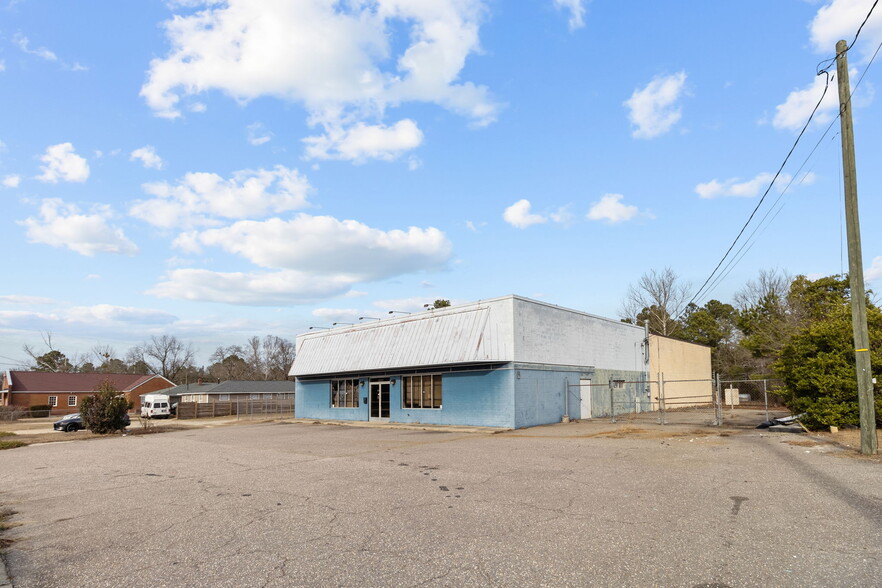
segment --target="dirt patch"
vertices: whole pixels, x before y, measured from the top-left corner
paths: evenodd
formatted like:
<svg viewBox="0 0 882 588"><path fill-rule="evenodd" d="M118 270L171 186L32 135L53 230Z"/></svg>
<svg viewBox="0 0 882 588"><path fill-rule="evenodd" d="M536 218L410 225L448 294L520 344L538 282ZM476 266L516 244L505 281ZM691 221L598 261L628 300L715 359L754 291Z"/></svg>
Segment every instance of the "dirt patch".
<svg viewBox="0 0 882 588"><path fill-rule="evenodd" d="M170 424L168 425L154 426L146 428L131 427L123 433L115 433L108 435L96 434L86 430L71 432L64 432L56 431L41 433L16 434L13 441L9 436L0 441L0 449L4 449L1 445L5 442L15 443L14 447L18 447L40 443L49 443L81 441L125 435L136 435L155 434L174 431L187 430L193 428L187 426Z"/></svg>
<svg viewBox="0 0 882 588"><path fill-rule="evenodd" d="M803 447L813 447L823 444L817 441L807 440L802 440L798 441L785 441L788 445Z"/></svg>
<svg viewBox="0 0 882 588"><path fill-rule="evenodd" d="M860 433L860 429L856 428L850 428L846 429L840 429L837 433L823 432L814 432L812 435L839 447L844 450L837 455L844 457L862 459L878 463L882 463L882 455L879 454L870 456L864 455L860 452L861 446ZM877 441L879 434L877 429Z"/></svg>
<svg viewBox="0 0 882 588"><path fill-rule="evenodd" d="M500 433L502 437L544 438L593 439L643 439L648 440L717 437L729 436L733 432L716 429L701 429L695 428L683 429L666 426L649 427L626 424L578 434L574 429L565 428L559 429L553 434L550 429L537 427L530 430L519 431L515 433L509 432Z"/></svg>

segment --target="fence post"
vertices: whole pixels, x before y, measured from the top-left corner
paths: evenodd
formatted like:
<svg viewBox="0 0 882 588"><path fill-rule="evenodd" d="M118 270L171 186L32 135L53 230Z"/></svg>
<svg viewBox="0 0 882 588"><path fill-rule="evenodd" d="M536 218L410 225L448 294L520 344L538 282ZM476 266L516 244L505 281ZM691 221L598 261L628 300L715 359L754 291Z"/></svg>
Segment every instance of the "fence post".
<svg viewBox="0 0 882 588"><path fill-rule="evenodd" d="M721 385L721 381L719 373L716 373L714 377L715 381L714 392L714 399L715 425L720 426L722 425L723 413L722 408Z"/></svg>
<svg viewBox="0 0 882 588"><path fill-rule="evenodd" d="M770 420L769 416L768 405L767 382L766 378L763 380L764 396L764 401L766 421Z"/></svg>
<svg viewBox="0 0 882 588"><path fill-rule="evenodd" d="M565 403L565 408L563 422L565 423L569 422L569 390L568 377L565 377L564 395Z"/></svg>
<svg viewBox="0 0 882 588"><path fill-rule="evenodd" d="M616 418L614 404L613 380L609 379L608 381L611 412L611 422L616 423Z"/></svg>
<svg viewBox="0 0 882 588"><path fill-rule="evenodd" d="M664 380L664 374L659 372L659 396L660 418L660 424L665 425L667 424L665 411L666 411L665 403Z"/></svg>

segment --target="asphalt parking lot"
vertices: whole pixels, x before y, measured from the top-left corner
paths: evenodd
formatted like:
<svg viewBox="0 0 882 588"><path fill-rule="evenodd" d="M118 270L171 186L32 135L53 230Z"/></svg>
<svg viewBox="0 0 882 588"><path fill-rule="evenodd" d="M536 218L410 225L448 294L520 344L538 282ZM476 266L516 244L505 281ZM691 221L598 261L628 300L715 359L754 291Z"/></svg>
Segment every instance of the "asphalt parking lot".
<svg viewBox="0 0 882 588"><path fill-rule="evenodd" d="M882 564L882 473L878 461L853 458L835 447L798 436L747 431L578 423L499 433L344 427L297 422L255 424L36 445L0 452L0 504L14 510L5 559L14 587L70 586L409 586L518 585L541 586L795 586L876 585Z"/></svg>

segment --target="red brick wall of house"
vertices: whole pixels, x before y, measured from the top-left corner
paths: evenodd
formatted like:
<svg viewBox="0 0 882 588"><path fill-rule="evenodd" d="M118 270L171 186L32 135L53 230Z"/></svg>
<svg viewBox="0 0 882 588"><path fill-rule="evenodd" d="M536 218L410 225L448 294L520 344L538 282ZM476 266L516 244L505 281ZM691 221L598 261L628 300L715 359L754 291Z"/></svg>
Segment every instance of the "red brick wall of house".
<svg viewBox="0 0 882 588"><path fill-rule="evenodd" d="M24 408L28 408L32 406L48 405L50 396L57 396L58 400L57 406L52 408L51 415L62 415L79 412L82 399L91 395L91 393L61 392L55 393L39 392L29 393L12 393L10 405ZM77 396L76 406L68 406L68 396Z"/></svg>
<svg viewBox="0 0 882 588"><path fill-rule="evenodd" d="M155 377L127 393L127 397L132 404L135 411L140 411L141 406L140 401L140 395L143 394L162 391L175 386L162 377Z"/></svg>
<svg viewBox="0 0 882 588"><path fill-rule="evenodd" d="M16 392L11 395L10 404L16 406L24 408L48 404L49 396L58 396L58 405L52 409L51 415L62 415L79 412L82 399L93 394L91 392ZM168 381L160 377L155 377L132 390L125 393L127 398L132 404L132 410L140 411L140 394L155 392L172 387ZM77 396L76 406L68 406L68 396Z"/></svg>

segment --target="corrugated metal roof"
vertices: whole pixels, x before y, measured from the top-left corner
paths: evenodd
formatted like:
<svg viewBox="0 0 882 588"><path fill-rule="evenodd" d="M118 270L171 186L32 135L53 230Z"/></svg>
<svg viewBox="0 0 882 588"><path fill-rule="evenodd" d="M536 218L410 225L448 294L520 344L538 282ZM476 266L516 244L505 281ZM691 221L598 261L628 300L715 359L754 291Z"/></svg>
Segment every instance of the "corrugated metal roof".
<svg viewBox="0 0 882 588"><path fill-rule="evenodd" d="M494 335L498 332L491 317L493 304L477 304L408 316L385 321L298 337L297 353L290 375L301 376L425 366L486 362L511 361L511 346L506 337Z"/></svg>

